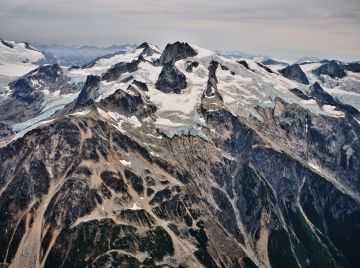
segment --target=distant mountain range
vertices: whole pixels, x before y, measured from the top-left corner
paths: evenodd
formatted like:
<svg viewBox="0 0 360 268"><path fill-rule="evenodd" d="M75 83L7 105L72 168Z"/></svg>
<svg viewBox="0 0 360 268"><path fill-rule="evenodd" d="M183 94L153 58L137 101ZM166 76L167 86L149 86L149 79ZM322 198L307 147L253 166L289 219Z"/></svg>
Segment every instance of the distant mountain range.
<svg viewBox="0 0 360 268"><path fill-rule="evenodd" d="M54 44L52 45L35 45L36 48L41 51L44 51L53 55L58 59L58 63L65 66L69 66L74 65L81 66L86 64L94 60L99 57L110 54L119 53L124 53L135 48L137 45L124 44L126 45L114 45L109 47L85 46L80 46L60 45Z"/></svg>

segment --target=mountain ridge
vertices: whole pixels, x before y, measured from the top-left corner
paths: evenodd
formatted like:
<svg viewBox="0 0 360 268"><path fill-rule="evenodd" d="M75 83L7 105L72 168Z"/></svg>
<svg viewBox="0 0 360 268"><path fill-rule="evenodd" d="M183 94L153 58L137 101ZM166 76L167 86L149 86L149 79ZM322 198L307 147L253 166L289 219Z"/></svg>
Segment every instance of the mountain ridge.
<svg viewBox="0 0 360 268"><path fill-rule="evenodd" d="M360 238L359 220L360 214L360 140L360 113L356 107L333 96L328 86L331 81L338 82L334 89L348 88L348 80L357 77L355 72L345 71L345 77L335 79L313 74L312 70L326 63L298 66L309 79L309 86L282 76L275 65L267 66L247 59L242 63L222 57L216 53L187 43L175 42L162 51L152 44L144 43L128 53L98 59L93 65L80 68L62 68L57 81L66 81L66 85L79 85L76 89L63 92L55 86L49 93L41 87L52 88L51 79L42 79L42 87L31 86L32 91L44 97L46 108L58 107L44 117L42 106L38 115L20 123L5 122L16 131L8 136L5 145L0 147L0 215L3 227L0 232L0 259L4 266L51 267L178 267L356 267L360 261L356 238ZM39 82L38 76L20 77ZM160 80L167 90L156 87Z"/></svg>

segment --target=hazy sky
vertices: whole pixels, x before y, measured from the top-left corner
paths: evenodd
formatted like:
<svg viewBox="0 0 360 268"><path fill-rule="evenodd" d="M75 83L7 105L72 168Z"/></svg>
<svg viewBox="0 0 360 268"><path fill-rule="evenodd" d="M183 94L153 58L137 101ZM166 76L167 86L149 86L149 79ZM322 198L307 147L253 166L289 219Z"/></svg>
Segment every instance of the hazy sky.
<svg viewBox="0 0 360 268"><path fill-rule="evenodd" d="M360 0L193 0L48 0L0 0L0 38L27 41L34 43L48 43L111 45L111 44L136 43L148 41L163 47L166 43L178 40L196 44L210 49L235 50L256 54L271 55L279 57L298 57L306 55L344 59L360 59Z"/></svg>

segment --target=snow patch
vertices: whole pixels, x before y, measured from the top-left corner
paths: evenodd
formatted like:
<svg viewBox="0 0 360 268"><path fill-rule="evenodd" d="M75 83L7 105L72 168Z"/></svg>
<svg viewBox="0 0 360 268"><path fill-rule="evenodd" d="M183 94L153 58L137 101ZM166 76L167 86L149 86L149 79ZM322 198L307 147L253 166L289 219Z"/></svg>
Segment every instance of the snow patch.
<svg viewBox="0 0 360 268"><path fill-rule="evenodd" d="M86 115L91 111L89 110L85 110L77 112L70 114L72 115L81 117Z"/></svg>
<svg viewBox="0 0 360 268"><path fill-rule="evenodd" d="M323 108L322 109L327 113L335 117L343 117L346 115L343 112L334 110L337 108L334 106L329 105L325 105L321 107Z"/></svg>
<svg viewBox="0 0 360 268"><path fill-rule="evenodd" d="M97 110L100 116L109 121L116 124L113 124L116 128L123 132L122 125L124 122L132 125L136 128L138 128L142 126L142 123L138 120L139 119L135 116L128 117L118 113L109 111L106 112L99 108L97 108Z"/></svg>
<svg viewBox="0 0 360 268"><path fill-rule="evenodd" d="M157 118L155 122L154 121L155 125L162 127L160 126L173 127L180 127L185 126L181 123L178 123L174 122L169 119L165 118Z"/></svg>
<svg viewBox="0 0 360 268"><path fill-rule="evenodd" d="M144 208L139 207L135 202L132 207L128 209L133 210L141 210Z"/></svg>
<svg viewBox="0 0 360 268"><path fill-rule="evenodd" d="M131 162L129 161L123 160L119 160L121 163L122 164L125 166L130 166L131 164Z"/></svg>

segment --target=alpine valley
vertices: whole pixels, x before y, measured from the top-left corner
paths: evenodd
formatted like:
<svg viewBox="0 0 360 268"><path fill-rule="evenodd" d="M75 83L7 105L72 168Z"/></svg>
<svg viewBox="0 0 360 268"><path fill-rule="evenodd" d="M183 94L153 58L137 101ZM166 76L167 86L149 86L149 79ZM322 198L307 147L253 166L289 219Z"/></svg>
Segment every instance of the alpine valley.
<svg viewBox="0 0 360 268"><path fill-rule="evenodd" d="M294 62L279 59L237 58L233 54L214 52L183 42L170 43L162 50L152 44L144 43L134 49L100 57L82 66L65 66L53 56L27 44L2 40L0 44L0 267L306 267L360 267L360 64L310 58Z"/></svg>

